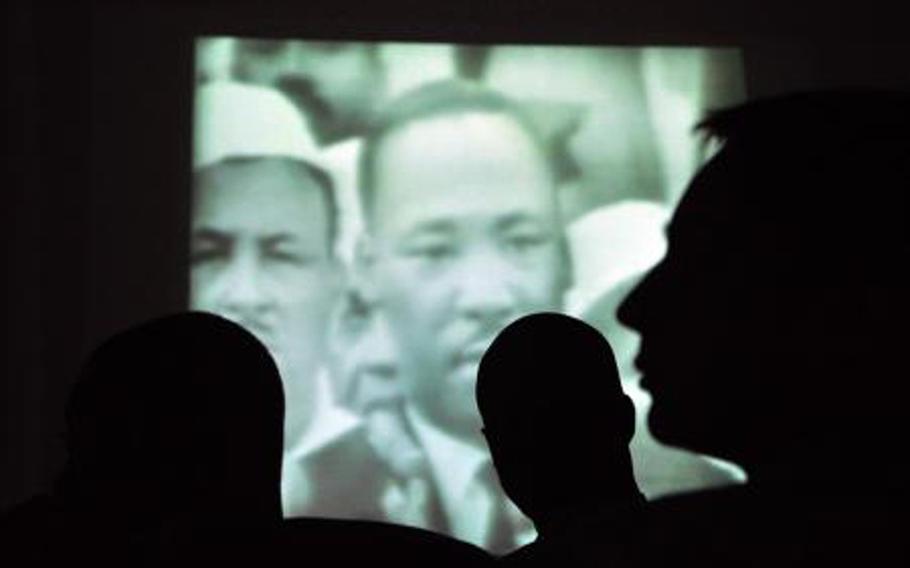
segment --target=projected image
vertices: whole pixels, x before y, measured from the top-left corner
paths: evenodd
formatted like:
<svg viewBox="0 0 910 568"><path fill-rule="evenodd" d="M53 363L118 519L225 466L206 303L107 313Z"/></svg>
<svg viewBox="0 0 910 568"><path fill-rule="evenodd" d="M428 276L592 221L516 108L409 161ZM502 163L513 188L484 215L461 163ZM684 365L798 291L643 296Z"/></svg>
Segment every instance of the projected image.
<svg viewBox="0 0 910 568"><path fill-rule="evenodd" d="M649 400L636 384L637 337L617 322L614 311L633 285L664 253L663 227L687 181L709 151L691 129L705 111L744 99L740 54L737 49L502 46L338 42L214 37L198 39L191 243L190 307L221 314L249 328L272 351L283 377L287 404L282 488L285 516L311 515L391 521L436 530L501 553L534 539L533 526L505 496L494 479L473 396L478 361L497 332L518 316L537 311L561 311L579 316L601 330L615 348L626 391L636 403L639 424L631 447L639 485L647 497L742 481L736 466L658 444L644 426Z"/></svg>

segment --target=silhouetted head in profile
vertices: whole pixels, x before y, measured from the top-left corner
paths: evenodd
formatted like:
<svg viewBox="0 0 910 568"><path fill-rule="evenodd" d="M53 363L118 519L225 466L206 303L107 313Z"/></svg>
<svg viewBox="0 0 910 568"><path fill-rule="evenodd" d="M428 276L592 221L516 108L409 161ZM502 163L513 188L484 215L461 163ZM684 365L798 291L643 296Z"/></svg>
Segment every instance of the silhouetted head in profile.
<svg viewBox="0 0 910 568"><path fill-rule="evenodd" d="M628 446L634 431L634 405L622 391L616 363L610 346L600 333L581 320L555 313L540 313L520 318L505 328L495 339L482 358L479 368L476 395L484 426L484 432L503 488L520 509L532 519L542 535L575 515L598 512L604 508L637 503L641 498L634 479Z"/></svg>
<svg viewBox="0 0 910 568"><path fill-rule="evenodd" d="M815 487L826 479L875 474L882 489L898 464L880 470L874 463L900 446L907 401L893 392L903 369L907 318L907 197L910 186L910 98L902 93L819 93L763 100L711 115L700 128L723 144L717 155L696 175L667 229L669 253L620 306L619 318L643 335L637 364L643 372L642 386L654 396L648 427L663 442L731 459L742 464L753 480L802 477Z"/></svg>
<svg viewBox="0 0 910 568"><path fill-rule="evenodd" d="M246 330L218 316L201 313L188 313L165 317L132 328L109 339L91 355L73 389L66 412L69 458L60 489L67 508L123 530L139 532L166 525L203 526L277 522L281 517L280 484L284 405L280 376L266 348Z"/></svg>

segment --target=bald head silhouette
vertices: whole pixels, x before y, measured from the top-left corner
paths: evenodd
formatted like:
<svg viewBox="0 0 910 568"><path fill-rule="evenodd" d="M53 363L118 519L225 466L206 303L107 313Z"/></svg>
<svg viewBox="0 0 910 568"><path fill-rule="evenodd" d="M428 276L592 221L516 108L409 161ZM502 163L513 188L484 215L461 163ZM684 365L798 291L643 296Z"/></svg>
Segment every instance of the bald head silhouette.
<svg viewBox="0 0 910 568"><path fill-rule="evenodd" d="M279 373L265 347L245 329L221 317L202 313L184 313L144 323L113 336L92 353L74 387L66 411L69 459L60 487L70 507L137 531L169 523L278 521L281 517L280 487L284 402Z"/></svg>
<svg viewBox="0 0 910 568"><path fill-rule="evenodd" d="M543 534L552 519L580 510L640 497L633 475L628 445L634 431L634 406L621 388L618 370L610 345L598 331L578 319L555 313L540 313L521 318L508 326L496 337L480 362L476 392L486 438L503 487L509 496L535 523Z"/></svg>

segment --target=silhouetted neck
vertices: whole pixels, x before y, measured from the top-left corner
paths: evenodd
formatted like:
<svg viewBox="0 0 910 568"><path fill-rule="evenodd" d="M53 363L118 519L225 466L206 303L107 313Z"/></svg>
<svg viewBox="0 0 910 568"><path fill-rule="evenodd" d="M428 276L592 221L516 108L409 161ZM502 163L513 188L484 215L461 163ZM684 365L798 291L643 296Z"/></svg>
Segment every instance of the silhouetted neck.
<svg viewBox="0 0 910 568"><path fill-rule="evenodd" d="M535 520L535 525L542 539L559 539L572 536L575 531L584 531L584 527L605 526L623 526L634 523L643 510L646 502L643 495L634 487L627 496L609 500L600 500L594 499L582 504L554 511L547 515Z"/></svg>

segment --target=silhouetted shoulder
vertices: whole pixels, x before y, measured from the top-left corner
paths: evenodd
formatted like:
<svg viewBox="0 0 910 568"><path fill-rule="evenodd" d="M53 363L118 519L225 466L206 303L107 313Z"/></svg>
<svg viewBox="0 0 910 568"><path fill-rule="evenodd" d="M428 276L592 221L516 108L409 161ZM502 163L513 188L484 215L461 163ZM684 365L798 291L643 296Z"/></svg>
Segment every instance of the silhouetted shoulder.
<svg viewBox="0 0 910 568"><path fill-rule="evenodd" d="M767 492L745 485L687 493L652 501L648 506L648 547L651 565L700 565L735 566L827 566L889 565L907 553L902 529L905 512L896 503L852 493L846 486L839 494L809 486Z"/></svg>
<svg viewBox="0 0 910 568"><path fill-rule="evenodd" d="M302 558L323 560L337 566L361 566L366 564L379 566L412 567L459 567L482 566L492 563L492 557L481 548L441 534L421 529L379 522L365 521L347 521L330 519L303 518L285 521L278 535L277 549L288 560ZM308 551L303 557L300 551Z"/></svg>

